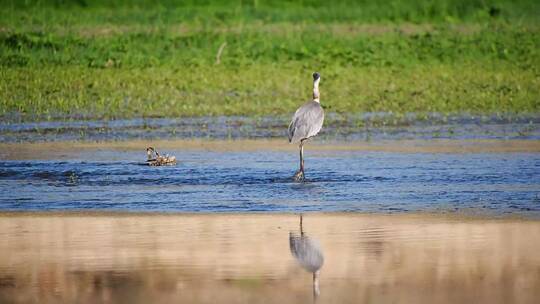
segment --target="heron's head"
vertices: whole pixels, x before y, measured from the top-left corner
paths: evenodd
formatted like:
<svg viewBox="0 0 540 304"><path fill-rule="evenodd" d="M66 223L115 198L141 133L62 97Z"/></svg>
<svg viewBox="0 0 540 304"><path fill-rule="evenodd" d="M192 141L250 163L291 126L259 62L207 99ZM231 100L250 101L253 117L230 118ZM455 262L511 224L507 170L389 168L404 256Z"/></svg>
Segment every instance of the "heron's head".
<svg viewBox="0 0 540 304"><path fill-rule="evenodd" d="M319 102L320 98L319 89L320 75L318 72L314 72L313 75L313 100L317 102Z"/></svg>

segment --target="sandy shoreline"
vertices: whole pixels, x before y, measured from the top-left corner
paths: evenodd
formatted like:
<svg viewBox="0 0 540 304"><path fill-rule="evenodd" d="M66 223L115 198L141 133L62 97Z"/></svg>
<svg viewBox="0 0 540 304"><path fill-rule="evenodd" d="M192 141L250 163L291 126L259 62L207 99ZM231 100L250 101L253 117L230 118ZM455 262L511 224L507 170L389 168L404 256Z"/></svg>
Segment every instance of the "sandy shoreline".
<svg viewBox="0 0 540 304"><path fill-rule="evenodd" d="M303 215L306 216L325 217L364 218L393 220L391 219L420 220L469 221L521 222L539 222L540 218L533 216L527 216L523 214L493 214L487 213L483 210L476 213L474 210L466 211L447 211L403 212L392 213L370 212L266 212L262 211L258 212L199 212L151 211L98 210L64 210L58 211L44 210L34 211L0 210L0 219L5 218L22 218L26 217L33 218L90 218L94 217L99 218L169 218L173 217L188 218L210 218L215 217L219 218L228 217L273 217L277 218Z"/></svg>
<svg viewBox="0 0 540 304"><path fill-rule="evenodd" d="M143 151L149 146L153 146L161 150L201 150L223 152L256 151L296 151L297 147L282 140L209 140L195 139L193 140L142 140L95 142L47 142L25 143L0 143L0 159L9 160L40 159L56 159L65 158L83 151L111 150L116 151ZM309 144L309 151L366 151L404 153L519 153L523 152L540 153L540 141L536 140L403 140L389 141L355 142L346 143L342 142L322 142L315 140Z"/></svg>

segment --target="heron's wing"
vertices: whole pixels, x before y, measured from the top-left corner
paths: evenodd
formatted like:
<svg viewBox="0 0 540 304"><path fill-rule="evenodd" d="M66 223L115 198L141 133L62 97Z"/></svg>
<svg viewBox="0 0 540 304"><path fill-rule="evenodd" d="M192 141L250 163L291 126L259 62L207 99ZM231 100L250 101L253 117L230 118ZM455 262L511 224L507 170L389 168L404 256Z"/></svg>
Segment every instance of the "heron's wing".
<svg viewBox="0 0 540 304"><path fill-rule="evenodd" d="M320 269L324 263L324 257L320 246L317 241L306 236L302 236L291 233L289 237L290 251L293 256L303 268L311 272L314 272Z"/></svg>
<svg viewBox="0 0 540 304"><path fill-rule="evenodd" d="M309 102L308 102L296 110L294 114L290 124L289 123L288 132L289 142L292 142L292 140L294 136L297 123L299 117L302 116L302 112L305 110L305 106L309 104Z"/></svg>
<svg viewBox="0 0 540 304"><path fill-rule="evenodd" d="M319 132L322 127L324 120L324 112L321 106L318 102L312 101L305 104L298 109L293 116L291 123L290 122L288 133L289 137L289 141L295 143L303 139L311 137L315 135Z"/></svg>
<svg viewBox="0 0 540 304"><path fill-rule="evenodd" d="M296 112L295 115L294 114L293 119L289 125L288 130L288 136L289 142L292 142L292 139L294 135L294 124L295 120L294 117L296 116ZM298 111L299 110L295 111L298 112Z"/></svg>

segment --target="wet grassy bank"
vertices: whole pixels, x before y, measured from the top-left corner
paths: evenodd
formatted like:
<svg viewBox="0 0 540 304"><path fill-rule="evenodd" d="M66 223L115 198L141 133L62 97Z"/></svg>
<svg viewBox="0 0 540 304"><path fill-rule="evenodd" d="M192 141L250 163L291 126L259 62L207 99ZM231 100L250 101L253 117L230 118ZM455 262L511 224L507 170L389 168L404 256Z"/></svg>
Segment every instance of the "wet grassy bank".
<svg viewBox="0 0 540 304"><path fill-rule="evenodd" d="M321 85L322 101L327 111L338 113L384 112L401 113L538 113L540 109L540 44L538 6L534 1L449 1L435 2L411 0L380 5L371 0L360 4L339 1L329 9L319 0L300 4L265 1L202 4L183 1L164 1L158 6L146 1L81 2L77 1L1 1L0 38L0 116L28 121L79 118L185 117L189 116L236 115L252 116L289 114L303 101L310 97L310 73L316 69L324 75Z"/></svg>

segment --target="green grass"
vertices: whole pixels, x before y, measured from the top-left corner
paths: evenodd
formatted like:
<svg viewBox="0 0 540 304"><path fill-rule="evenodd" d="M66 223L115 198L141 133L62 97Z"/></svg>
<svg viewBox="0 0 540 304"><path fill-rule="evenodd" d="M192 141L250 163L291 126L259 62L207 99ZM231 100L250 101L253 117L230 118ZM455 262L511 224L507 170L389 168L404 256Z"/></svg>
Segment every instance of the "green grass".
<svg viewBox="0 0 540 304"><path fill-rule="evenodd" d="M292 113L297 106L310 97L311 72L316 70L322 73L321 91L323 104L328 111L343 113L382 111L400 114L409 112L472 113L540 113L540 29L538 4L534 1L389 1L383 4L370 0L352 5L345 1L333 1L332 7L326 7L319 1L304 1L303 5L291 2L265 1L238 1L229 6L223 3L197 4L193 1L164 1L157 6L151 1L0 1L0 77L0 115L4 117L20 117L25 120L57 119L77 117L96 118L153 117L223 115L280 115ZM215 60L218 49L226 42L218 65Z"/></svg>

